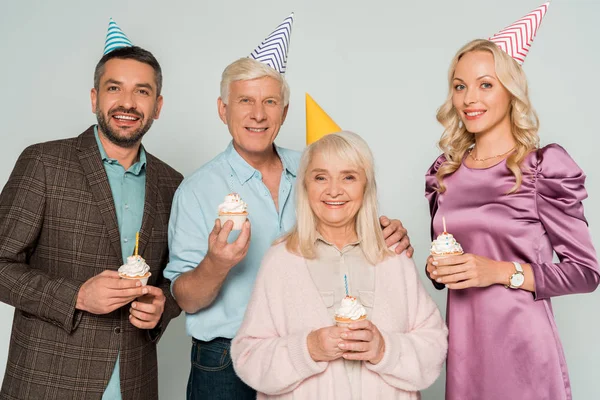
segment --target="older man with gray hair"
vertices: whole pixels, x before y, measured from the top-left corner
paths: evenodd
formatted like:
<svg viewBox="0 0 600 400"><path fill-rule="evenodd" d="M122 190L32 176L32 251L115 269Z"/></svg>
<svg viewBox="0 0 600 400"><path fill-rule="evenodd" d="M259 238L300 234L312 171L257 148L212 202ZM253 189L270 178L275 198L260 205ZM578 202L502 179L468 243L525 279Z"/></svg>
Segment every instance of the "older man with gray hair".
<svg viewBox="0 0 600 400"><path fill-rule="evenodd" d="M249 57L240 59L227 66L222 74L221 93L218 102L219 117L227 126L233 140L224 151L184 180L175 194L169 226L170 261L164 275L172 281L172 292L181 308L186 312L186 330L193 340L191 359L192 363L187 392L188 399L256 399L256 393L236 376L229 353L231 340L240 327L263 255L275 239L293 227L295 220L294 187L300 153L277 146L274 142L287 115L290 90L284 75L293 15L290 15ZM249 217L239 230L233 230L233 222L223 224L216 218L218 206L229 193L237 193L248 205ZM388 245L400 241L402 250L410 246L401 222L381 217ZM254 231L251 239L251 224Z"/></svg>

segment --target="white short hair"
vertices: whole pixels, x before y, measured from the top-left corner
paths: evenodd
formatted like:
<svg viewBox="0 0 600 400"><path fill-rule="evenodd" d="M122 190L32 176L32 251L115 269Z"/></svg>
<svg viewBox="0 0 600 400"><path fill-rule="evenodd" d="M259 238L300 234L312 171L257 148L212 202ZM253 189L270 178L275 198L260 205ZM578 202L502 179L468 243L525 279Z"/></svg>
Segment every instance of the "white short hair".
<svg viewBox="0 0 600 400"><path fill-rule="evenodd" d="M223 72L220 87L220 96L223 103L228 104L229 88L232 81L249 80L265 77L270 77L281 83L281 94L284 107L288 105L290 94L290 89L288 84L283 75L268 65L250 58L241 58L228 65Z"/></svg>

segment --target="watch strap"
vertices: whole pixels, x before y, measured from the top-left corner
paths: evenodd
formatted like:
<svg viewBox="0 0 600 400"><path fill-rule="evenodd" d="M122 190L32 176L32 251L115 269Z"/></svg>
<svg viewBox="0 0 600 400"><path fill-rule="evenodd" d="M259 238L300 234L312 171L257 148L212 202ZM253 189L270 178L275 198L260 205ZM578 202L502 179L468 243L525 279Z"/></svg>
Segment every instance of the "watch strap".
<svg viewBox="0 0 600 400"><path fill-rule="evenodd" d="M524 271L520 263L514 261L512 262L515 267L516 271L522 273L524 273Z"/></svg>

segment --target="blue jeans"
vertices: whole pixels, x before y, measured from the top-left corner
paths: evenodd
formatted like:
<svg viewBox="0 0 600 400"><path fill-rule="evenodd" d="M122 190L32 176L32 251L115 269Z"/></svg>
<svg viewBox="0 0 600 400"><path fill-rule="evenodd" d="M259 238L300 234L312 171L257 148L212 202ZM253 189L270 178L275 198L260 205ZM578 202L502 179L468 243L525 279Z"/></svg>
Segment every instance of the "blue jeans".
<svg viewBox="0 0 600 400"><path fill-rule="evenodd" d="M187 400L256 400L256 391L247 385L236 375L234 371L230 354L230 349L231 339L217 338L208 342L200 341L194 338L191 353L191 367L187 389Z"/></svg>

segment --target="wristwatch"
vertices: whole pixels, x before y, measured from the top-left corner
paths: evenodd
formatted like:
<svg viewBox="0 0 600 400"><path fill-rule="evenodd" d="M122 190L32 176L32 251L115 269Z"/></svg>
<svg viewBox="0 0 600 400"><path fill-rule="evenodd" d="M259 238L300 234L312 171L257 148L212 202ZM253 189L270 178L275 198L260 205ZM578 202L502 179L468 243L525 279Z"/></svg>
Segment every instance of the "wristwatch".
<svg viewBox="0 0 600 400"><path fill-rule="evenodd" d="M525 279L524 272L522 267L519 263L512 261L514 262L512 262L515 267L516 272L512 274L509 279L509 284L505 287L515 289L520 288L523 284Z"/></svg>

